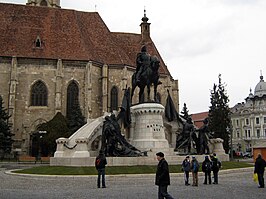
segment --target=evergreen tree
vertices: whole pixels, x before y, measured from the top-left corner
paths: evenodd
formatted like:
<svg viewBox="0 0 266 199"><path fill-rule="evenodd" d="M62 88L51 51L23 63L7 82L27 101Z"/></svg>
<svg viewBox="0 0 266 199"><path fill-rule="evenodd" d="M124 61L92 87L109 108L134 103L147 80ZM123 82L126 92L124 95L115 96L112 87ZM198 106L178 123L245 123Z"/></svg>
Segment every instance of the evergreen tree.
<svg viewBox="0 0 266 199"><path fill-rule="evenodd" d="M211 92L211 105L209 111L209 128L211 132L214 132L214 137L217 138L222 138L224 141L223 145L226 152L227 154L229 151L229 141L231 129L231 120L230 113L231 115L230 109L228 104L229 102L229 98L227 95L224 84L221 83L221 76L219 73L219 83L218 85L214 84L213 89Z"/></svg>
<svg viewBox="0 0 266 199"><path fill-rule="evenodd" d="M0 97L0 153L1 159L3 159L5 154L10 154L12 147L12 145L14 141L12 138L12 136L14 136L15 135L11 133L10 126L8 123L8 120L11 116L8 115L7 111L4 107L4 103L1 95Z"/></svg>
<svg viewBox="0 0 266 199"><path fill-rule="evenodd" d="M58 112L51 120L47 122L40 125L38 129L40 131L45 131L48 133L44 134L36 134L37 138L36 141L39 142L39 147L41 147L41 155L44 156L53 155L56 150L56 139L63 137L67 138L71 136L72 134L69 129L67 125L67 121L65 117L61 114L63 113ZM40 136L42 136L42 140L40 140Z"/></svg>
<svg viewBox="0 0 266 199"><path fill-rule="evenodd" d="M184 103L184 106L181 112L182 116L185 120L188 120L189 116L188 112L189 114L189 110L187 108L186 103Z"/></svg>
<svg viewBox="0 0 266 199"><path fill-rule="evenodd" d="M75 102L71 108L71 109L68 115L67 116L68 128L69 128L71 133L72 133L76 132L80 127L82 127L85 123L86 125L85 118L82 114L78 100L75 100Z"/></svg>

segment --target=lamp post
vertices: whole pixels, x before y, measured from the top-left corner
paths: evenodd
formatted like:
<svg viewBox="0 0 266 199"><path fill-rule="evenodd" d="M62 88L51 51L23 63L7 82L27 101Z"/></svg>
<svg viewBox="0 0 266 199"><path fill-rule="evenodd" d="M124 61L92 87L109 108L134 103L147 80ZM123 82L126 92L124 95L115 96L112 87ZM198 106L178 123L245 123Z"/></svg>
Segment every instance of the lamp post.
<svg viewBox="0 0 266 199"><path fill-rule="evenodd" d="M41 160L41 154L42 156L41 152L42 154L41 146L42 148L41 144L41 140L43 136L43 134L46 134L48 132L46 131L38 131L38 150L37 154L38 154L36 158L35 163L39 160Z"/></svg>
<svg viewBox="0 0 266 199"><path fill-rule="evenodd" d="M233 160L233 142L232 137L233 139L233 133L231 128L230 127L226 127L226 130L229 134L230 132L230 159Z"/></svg>

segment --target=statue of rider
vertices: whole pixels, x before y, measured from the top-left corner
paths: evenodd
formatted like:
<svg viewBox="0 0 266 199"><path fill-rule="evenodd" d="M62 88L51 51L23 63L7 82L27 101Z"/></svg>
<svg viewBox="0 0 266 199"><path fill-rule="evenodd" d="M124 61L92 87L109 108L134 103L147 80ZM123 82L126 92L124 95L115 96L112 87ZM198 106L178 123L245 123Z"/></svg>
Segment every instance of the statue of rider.
<svg viewBox="0 0 266 199"><path fill-rule="evenodd" d="M140 82L141 81L140 78L143 72L150 66L151 62L151 56L147 53L147 49L145 45L143 45L141 49L141 52L137 54L136 63L137 68L136 69L136 81L138 86Z"/></svg>

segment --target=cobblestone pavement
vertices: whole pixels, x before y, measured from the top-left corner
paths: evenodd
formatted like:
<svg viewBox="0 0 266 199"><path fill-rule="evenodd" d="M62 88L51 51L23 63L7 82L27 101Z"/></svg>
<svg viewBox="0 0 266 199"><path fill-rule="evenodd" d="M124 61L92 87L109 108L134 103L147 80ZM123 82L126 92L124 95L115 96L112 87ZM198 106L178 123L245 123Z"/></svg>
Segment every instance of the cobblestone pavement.
<svg viewBox="0 0 266 199"><path fill-rule="evenodd" d="M51 176L47 177L41 176L29 176L13 175L5 173L7 170L3 165L0 169L0 199L62 199L130 199L157 199L157 186L154 185L154 175L115 176L106 176L106 180L107 188L96 188L96 176L73 176L67 177ZM186 186L184 184L183 176L179 174L171 174L171 185L168 189L169 193L175 198L181 199L184 198L188 199L197 198L211 199L216 198L222 199L224 198L228 199L233 198L242 199L261 198L265 198L266 189L259 189L252 179L252 173L253 169L240 170L220 172L218 185L203 185L203 176L200 174L199 181L200 183L198 187Z"/></svg>

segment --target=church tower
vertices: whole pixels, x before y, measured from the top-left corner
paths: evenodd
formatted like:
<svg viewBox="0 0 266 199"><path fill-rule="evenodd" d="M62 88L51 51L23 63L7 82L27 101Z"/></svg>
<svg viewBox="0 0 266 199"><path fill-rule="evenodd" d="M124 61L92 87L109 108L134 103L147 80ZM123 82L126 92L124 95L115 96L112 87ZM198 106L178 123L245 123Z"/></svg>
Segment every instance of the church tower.
<svg viewBox="0 0 266 199"><path fill-rule="evenodd" d="M28 1L27 5L34 6L44 6L51 7L60 8L60 0L28 0Z"/></svg>
<svg viewBox="0 0 266 199"><path fill-rule="evenodd" d="M142 19L142 23L140 24L141 28L142 42L144 43L149 40L150 36L150 23L148 23L148 19L149 20L146 16L146 11L144 8L144 17Z"/></svg>

